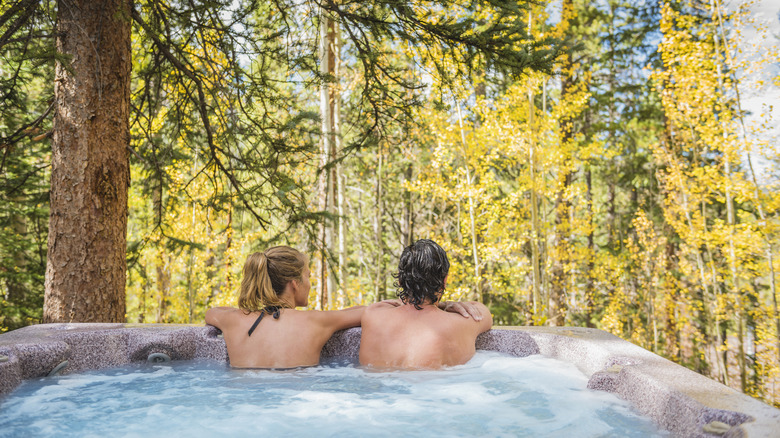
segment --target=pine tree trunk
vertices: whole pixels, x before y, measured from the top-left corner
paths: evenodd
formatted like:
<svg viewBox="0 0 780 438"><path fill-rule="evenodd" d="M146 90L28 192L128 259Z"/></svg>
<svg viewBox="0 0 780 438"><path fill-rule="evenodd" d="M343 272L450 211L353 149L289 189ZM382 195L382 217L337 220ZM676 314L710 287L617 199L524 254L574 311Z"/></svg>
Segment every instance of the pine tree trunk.
<svg viewBox="0 0 780 438"><path fill-rule="evenodd" d="M44 322L125 322L125 308L127 202L129 179L129 116L131 49L130 0L109 0L98 2L84 0L60 1L58 5L56 50L69 58L57 62L55 76L55 115L53 129L49 238L45 289Z"/></svg>

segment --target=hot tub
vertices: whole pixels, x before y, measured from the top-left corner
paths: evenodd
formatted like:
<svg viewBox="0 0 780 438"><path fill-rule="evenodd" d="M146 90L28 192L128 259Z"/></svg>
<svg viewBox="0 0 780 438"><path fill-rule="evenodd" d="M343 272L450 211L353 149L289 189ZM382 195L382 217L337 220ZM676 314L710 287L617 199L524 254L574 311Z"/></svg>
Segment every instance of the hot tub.
<svg viewBox="0 0 780 438"><path fill-rule="evenodd" d="M477 349L495 351L521 357L537 354L572 363L589 378L588 388L612 392L630 403L636 410L676 436L694 437L735 436L764 437L780 436L780 410L774 408L600 330L580 328L526 327L494 328L477 338ZM138 324L44 324L24 328L0 335L0 395L9 393L25 379L46 376L53 373L67 374L119 366L125 364L150 360L176 360L209 359L224 362L228 361L225 344L215 328L209 326ZM357 361L361 330L356 328L336 333L322 350L323 360Z"/></svg>

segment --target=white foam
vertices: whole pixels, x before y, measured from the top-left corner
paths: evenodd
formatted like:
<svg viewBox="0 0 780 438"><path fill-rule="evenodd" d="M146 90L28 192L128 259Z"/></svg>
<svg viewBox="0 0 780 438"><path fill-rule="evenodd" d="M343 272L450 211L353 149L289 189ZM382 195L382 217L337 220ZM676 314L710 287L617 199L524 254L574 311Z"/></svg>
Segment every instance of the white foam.
<svg viewBox="0 0 780 438"><path fill-rule="evenodd" d="M646 436L657 432L650 422L633 414L627 404L607 393L586 390L587 379L572 365L539 356L518 358L480 351L470 363L437 371L381 372L354 367L319 367L289 371L234 370L212 363L181 363L174 366L135 366L99 374L94 373L26 383L0 405L0 435L7 431L13 436L145 436L167 432L183 436L246 435L269 436L539 436Z"/></svg>

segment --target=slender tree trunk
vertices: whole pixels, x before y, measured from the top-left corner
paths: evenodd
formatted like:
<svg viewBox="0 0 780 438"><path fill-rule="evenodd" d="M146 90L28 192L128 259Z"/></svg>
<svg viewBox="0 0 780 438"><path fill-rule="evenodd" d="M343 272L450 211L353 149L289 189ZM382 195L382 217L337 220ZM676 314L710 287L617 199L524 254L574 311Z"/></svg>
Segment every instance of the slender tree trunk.
<svg viewBox="0 0 780 438"><path fill-rule="evenodd" d="M721 356L717 349L726 341L722 336L721 324L717 305L719 292L717 276L713 265L711 265L711 274L712 294L707 285L706 265L700 247L699 239L694 239L693 244L701 289L702 304L700 313L704 331L706 344L714 353L719 377L723 383L728 383L727 362L727 350ZM690 236L696 236L700 234L695 228L692 217L686 185L681 176L682 170L678 169L674 172L679 176L676 181L683 204L683 209ZM673 152L675 141L675 135L668 119L664 114L665 136L665 143L667 147L667 152L672 160L677 160ZM707 230L705 206L702 202L701 220L702 220L701 230L706 234ZM708 244L704 241L705 248L712 261L712 257ZM674 161L670 161L669 166L679 167L679 164ZM711 319L710 314L715 315ZM711 306L716 306L712 310Z"/></svg>
<svg viewBox="0 0 780 438"><path fill-rule="evenodd" d="M171 279L170 270L170 256L166 257L163 250L159 248L157 256L157 264L156 268L158 295L158 303L155 321L157 323L162 323L167 322L167 308L168 304Z"/></svg>
<svg viewBox="0 0 780 438"><path fill-rule="evenodd" d="M195 308L195 301L194 294L195 296L194 283L194 253L192 247L188 251L188 257L186 271L187 288L188 310L188 323L193 323Z"/></svg>
<svg viewBox="0 0 780 438"><path fill-rule="evenodd" d="M529 159L529 168L531 184L530 196L531 204L531 245L532 257L533 289L532 293L533 301L533 324L536 325L540 322L543 309L543 305L540 290L541 274L539 265L540 261L538 243L540 235L539 231L538 210L538 204L536 188L535 147L536 136L534 118L535 110L534 95L532 86L529 81L528 88L528 119ZM532 32L533 18L531 13L529 13L528 22L528 30L529 36Z"/></svg>
<svg viewBox="0 0 780 438"><path fill-rule="evenodd" d="M27 292L25 285L18 276L13 275L8 277L6 281L7 293L6 299L9 303L18 304L22 303ZM9 220L11 228L17 236L26 236L28 231L27 222L25 216L14 210L10 215ZM22 271L27 270L27 260L24 249L19 248L19 250L14 250L12 255L14 262L14 267ZM16 203L24 201L20 197L10 200Z"/></svg>
<svg viewBox="0 0 780 438"><path fill-rule="evenodd" d="M194 275L195 255L192 247L189 247L187 265L187 281L188 313L188 322L193 324L195 309L195 298ZM197 225L196 218L196 206L194 201L190 204L191 214L190 235L189 240L195 241L194 231ZM192 163L191 174L195 176L197 169L197 155Z"/></svg>
<svg viewBox="0 0 780 438"><path fill-rule="evenodd" d="M681 357L682 349L680 345L680 332L678 326L677 310L678 302L680 302L679 289L675 283L665 282L668 298L666 304L666 325L665 329L666 345L666 353L671 356ZM673 263L675 256L675 245L671 240L667 240L665 247L665 264L664 268L665 272L664 276L668 276L668 273L674 272L675 267ZM654 299L654 293L650 300ZM655 328L655 319L653 322Z"/></svg>
<svg viewBox="0 0 780 438"><path fill-rule="evenodd" d="M339 309L345 305L346 298L345 285L346 278L345 273L347 255L346 246L346 224L347 220L346 215L345 197L344 188L346 177L342 174L343 169L340 163L336 168L337 178L337 201L338 223L338 283L340 286L338 289L338 299Z"/></svg>
<svg viewBox="0 0 780 438"><path fill-rule="evenodd" d="M463 155L465 163L466 178L466 182L470 190L468 196L469 208L470 232L474 270L474 294L473 299L482 302L482 291L480 265L476 227L475 201L472 190L475 182L476 175L471 174L467 153L468 149L465 136L465 133L462 121L462 115L459 103L456 97L455 101L458 115L459 126L463 150Z"/></svg>
<svg viewBox="0 0 780 438"><path fill-rule="evenodd" d="M142 291L141 296L140 309L139 314L137 319L137 323L145 323L146 307L147 298L149 294L149 280L145 265L141 263L140 267L142 278Z"/></svg>
<svg viewBox="0 0 780 438"><path fill-rule="evenodd" d="M403 228L403 245L408 246L413 243L414 223L413 215L412 194L411 190L405 189L404 194ZM410 163L405 170L405 179L407 183L411 183L413 176L413 167Z"/></svg>
<svg viewBox="0 0 780 438"><path fill-rule="evenodd" d="M529 169L531 178L531 193L530 191L532 228L531 237L532 263L533 275L533 307L534 323L538 325L543 309L543 305L540 291L541 287L540 258L538 245L540 237L538 211L538 201L536 184L535 134L534 128L533 115L535 108L533 102L533 93L529 88L529 123L530 127L529 132Z"/></svg>
<svg viewBox="0 0 780 438"><path fill-rule="evenodd" d="M737 312L738 356L737 360L739 368L742 393L746 391L747 387L744 354L744 312L743 301L738 280L734 239L734 232L736 225L732 187L731 160L728 150L722 150L726 183L725 192L727 215L727 222L729 229L728 239L729 267L731 279L731 292L737 303ZM721 63L721 46L717 32L714 38L718 87L725 92ZM713 15L717 15L717 0L713 0L712 5ZM724 144L728 144L725 131L723 135Z"/></svg>
<svg viewBox="0 0 780 438"><path fill-rule="evenodd" d="M567 311L566 300L566 291L568 283L569 248L570 222L571 203L568 194L572 180L569 157L564 152L558 167L558 180L555 204L555 232L553 246L553 254L551 270L549 324L555 326L564 326ZM574 66L571 54L565 54L561 64L561 101L565 102L570 99L575 87ZM560 147L568 151L568 146L572 141L572 120L568 117L561 120L561 132ZM568 31L574 13L573 0L562 0L562 23ZM543 107L546 107L546 92L545 94Z"/></svg>
<svg viewBox="0 0 780 438"><path fill-rule="evenodd" d="M727 49L724 51L730 68L732 78L731 83L733 89L735 93L737 109L737 115L740 126L740 132L742 140L745 145L744 153L747 160L754 191L755 200L758 210L765 242L767 263L770 271L770 290L775 322L777 350L780 358L780 315L778 311L776 282L773 258L773 246L771 240L767 235L768 227L763 198L760 186L758 184L747 139L744 119L744 115L741 104L741 98L739 82L736 76L738 70L734 67L734 63L729 52L727 38L724 28L722 15L719 0L714 0L714 6L718 21L718 26L722 40Z"/></svg>
<svg viewBox="0 0 780 438"><path fill-rule="evenodd" d="M336 80L328 85L328 100L331 130L328 134L330 138L330 147L329 154L331 162L335 161L337 151L341 150L340 112L339 69L340 65L339 48L340 44L337 25L335 21L329 20L327 32L328 46L327 44L329 74ZM343 241L342 236L338 233L342 232L343 224L342 218L338 217L335 223L331 223L329 237L327 244L332 259L336 255L336 269L332 269L328 274L329 308L334 309L337 303L343 306L343 290L339 288L339 283L343 284L342 267L341 263L344 256L344 248L340 245ZM329 180L328 209L332 216L336 216L340 208L337 196L343 196L340 177L341 171L341 163L337 163L330 171Z"/></svg>
<svg viewBox="0 0 780 438"><path fill-rule="evenodd" d="M225 260L224 269L224 291L234 291L233 285L234 279L232 269L233 258L230 256L233 239L234 230L233 227L233 207L231 203L228 208L228 214L225 237L225 249L223 253L223 256ZM219 285L215 285L212 291L209 301L215 297L220 291Z"/></svg>
<svg viewBox="0 0 780 438"><path fill-rule="evenodd" d="M621 243L615 235L616 231L615 223L616 219L616 197L614 177L612 174L612 169L606 177L608 181L608 185L607 190L608 194L607 205L607 216L606 220L607 232L607 245L610 250L617 251L621 245ZM609 166L614 168L614 162L610 161Z"/></svg>
<svg viewBox="0 0 780 438"><path fill-rule="evenodd" d="M58 52L68 58L57 63L55 74L55 113L53 129L49 238L45 287L44 322L125 322L125 309L127 203L129 176L128 150L131 55L131 25L130 18L131 0L107 0L99 2L83 0L59 0L56 45Z"/></svg>
<svg viewBox="0 0 780 438"><path fill-rule="evenodd" d="M734 209L730 186L731 184L731 177L730 160L724 153L725 163L725 170L727 179L726 196L727 216L729 228L728 251L729 249L729 265L731 280L732 293L736 301L736 312L738 344L738 355L737 359L740 375L741 389L744 393L747 388L746 371L744 351L744 305L738 281L736 265L736 258L734 242L734 230L736 226Z"/></svg>
<svg viewBox="0 0 780 438"><path fill-rule="evenodd" d="M375 205L374 228L376 252L375 259L375 280L374 301L377 302L385 298L386 293L385 288L384 240L383 239L384 230L383 223L384 212L382 199L383 195L383 187L384 157L381 142L377 149L377 171L375 189Z"/></svg>
<svg viewBox="0 0 780 438"><path fill-rule="evenodd" d="M594 278L595 262L595 243L594 239L593 208L592 183L592 172L589 164L586 164L585 176L586 178L586 195L588 222L589 222L587 239L588 243L587 260L587 271L585 291L586 321L586 326L590 328L596 328L592 319L593 315L592 313L595 306L594 298L595 292Z"/></svg>
<svg viewBox="0 0 780 438"><path fill-rule="evenodd" d="M352 234L353 238L353 247L357 247L357 259L359 262L358 267L357 278L360 279L366 278L371 285L372 283L372 271L369 269L367 261L369 258L364 248L367 239L366 239L362 233L357 232ZM363 211L363 201L358 199L353 208L348 209L351 213L350 218L353 229L358 229L359 224L368 223L368 219L364 220ZM363 292L366 288L362 287L358 287L357 296L357 303L364 303L364 297Z"/></svg>
<svg viewBox="0 0 780 438"><path fill-rule="evenodd" d="M320 167L321 171L318 182L319 200L320 211L330 213L331 217L335 214L335 170L332 165L335 155L335 140L336 134L334 120L334 84L327 80L335 77L335 66L336 62L335 47L335 23L323 13L320 18L320 72L324 78L320 90L321 146ZM333 299L332 294L336 291L335 280L330 263L332 255L336 253L334 245L334 223L331 218L326 218L320 224L318 243L320 254L317 267L319 294L319 309L332 309Z"/></svg>

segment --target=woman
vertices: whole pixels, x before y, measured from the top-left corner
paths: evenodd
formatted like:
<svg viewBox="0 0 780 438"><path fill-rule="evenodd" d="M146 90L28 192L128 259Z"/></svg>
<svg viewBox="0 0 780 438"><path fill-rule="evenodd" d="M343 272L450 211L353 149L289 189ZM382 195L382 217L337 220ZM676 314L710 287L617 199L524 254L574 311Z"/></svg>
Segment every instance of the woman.
<svg viewBox="0 0 780 438"><path fill-rule="evenodd" d="M210 308L206 314L206 324L213 325L221 330L226 343L231 366L242 368L288 368L319 365L321 350L330 337L338 330L358 326L365 307L358 306L336 311L299 311L294 308L307 306L310 287L310 274L307 257L295 249L285 246L277 246L263 252L250 255L245 263L239 299L239 309L227 307ZM472 315L479 316L479 311L458 303L442 303L446 310L459 313L466 317ZM392 300L397 305L401 304L396 300Z"/></svg>

